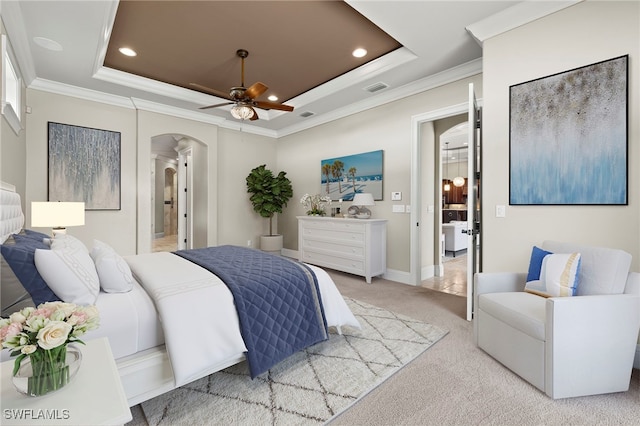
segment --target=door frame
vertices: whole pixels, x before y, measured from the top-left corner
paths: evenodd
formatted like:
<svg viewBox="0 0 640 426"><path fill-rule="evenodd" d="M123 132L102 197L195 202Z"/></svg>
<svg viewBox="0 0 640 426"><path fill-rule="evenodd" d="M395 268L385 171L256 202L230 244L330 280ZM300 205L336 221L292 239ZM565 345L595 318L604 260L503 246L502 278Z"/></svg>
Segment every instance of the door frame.
<svg viewBox="0 0 640 426"><path fill-rule="evenodd" d="M411 204L410 223L411 227L410 236L410 263L409 284L420 287L422 279L421 274L422 271L421 260L422 249L420 243L422 228L420 223L422 203L421 196L422 175L420 168L421 154L422 156L420 131L422 124L457 115L468 113L469 104L467 100L465 102L447 107L415 115L411 117ZM480 97L477 101L478 106L482 106L482 100ZM431 200L434 205L439 201L435 199Z"/></svg>

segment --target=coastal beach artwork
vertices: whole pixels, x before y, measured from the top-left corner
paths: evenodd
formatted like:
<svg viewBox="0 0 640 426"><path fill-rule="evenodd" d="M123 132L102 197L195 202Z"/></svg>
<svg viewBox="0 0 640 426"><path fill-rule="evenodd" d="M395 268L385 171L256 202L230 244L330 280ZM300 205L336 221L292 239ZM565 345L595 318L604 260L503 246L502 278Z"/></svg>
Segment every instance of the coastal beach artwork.
<svg viewBox="0 0 640 426"><path fill-rule="evenodd" d="M628 205L628 83L628 55L627 55L519 84L510 87L510 205Z"/></svg>
<svg viewBox="0 0 640 426"><path fill-rule="evenodd" d="M117 132L51 122L48 122L48 201L85 202L85 210L121 210L121 134Z"/></svg>
<svg viewBox="0 0 640 426"><path fill-rule="evenodd" d="M372 193L374 200L379 201L383 199L383 150L369 152L321 160L321 194L330 196L332 201L352 201L356 193Z"/></svg>

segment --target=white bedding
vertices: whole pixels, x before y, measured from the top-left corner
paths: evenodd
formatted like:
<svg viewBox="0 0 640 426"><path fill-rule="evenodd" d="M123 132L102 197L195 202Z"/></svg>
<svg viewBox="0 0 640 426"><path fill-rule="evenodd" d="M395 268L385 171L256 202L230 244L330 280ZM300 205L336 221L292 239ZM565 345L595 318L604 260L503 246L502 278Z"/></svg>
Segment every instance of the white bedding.
<svg viewBox="0 0 640 426"><path fill-rule="evenodd" d="M99 293L96 305L100 313L100 327L87 333L83 339L88 340L103 337L108 337L115 360L164 344L164 333L153 302L143 288L136 282L130 292L124 293L106 293L102 291Z"/></svg>
<svg viewBox="0 0 640 426"><path fill-rule="evenodd" d="M165 252L131 256L125 258L131 269L135 278L147 291L155 301L165 333L165 342L172 367L176 387L188 383L211 371L211 366L247 351L241 336L239 322L232 295L226 285L215 275L203 268L179 256ZM361 328L327 273L319 268L310 266L316 274L328 326L340 327L346 325Z"/></svg>

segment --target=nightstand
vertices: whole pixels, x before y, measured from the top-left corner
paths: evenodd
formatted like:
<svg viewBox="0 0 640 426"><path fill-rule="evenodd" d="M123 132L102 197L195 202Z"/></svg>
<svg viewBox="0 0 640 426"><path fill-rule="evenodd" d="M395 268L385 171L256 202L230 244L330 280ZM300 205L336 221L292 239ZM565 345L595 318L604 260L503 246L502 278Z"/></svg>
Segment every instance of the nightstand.
<svg viewBox="0 0 640 426"><path fill-rule="evenodd" d="M132 416L108 340L102 338L88 341L83 345L76 345L82 350L82 364L75 378L64 388L50 394L39 397L32 397L21 394L14 388L11 378L14 359L0 363L1 390L0 395L1 420L0 424L5 425L101 425L121 425L132 420Z"/></svg>

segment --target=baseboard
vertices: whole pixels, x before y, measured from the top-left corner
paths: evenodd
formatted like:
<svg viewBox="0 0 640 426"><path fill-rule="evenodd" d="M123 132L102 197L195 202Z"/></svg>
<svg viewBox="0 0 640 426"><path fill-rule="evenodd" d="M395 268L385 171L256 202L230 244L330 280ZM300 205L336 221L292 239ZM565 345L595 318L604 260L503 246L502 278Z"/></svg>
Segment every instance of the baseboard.
<svg viewBox="0 0 640 426"><path fill-rule="evenodd" d="M387 269L385 275L384 273L383 278L392 281L404 284L415 286L415 284L411 278L411 276L409 272L395 270L391 269Z"/></svg>
<svg viewBox="0 0 640 426"><path fill-rule="evenodd" d="M155 233L154 237L155 239L162 238L165 236L164 232L159 232L161 233Z"/></svg>
<svg viewBox="0 0 640 426"><path fill-rule="evenodd" d="M412 281L409 273L407 272L394 270L392 269L388 269L382 277L388 280L410 285L415 285ZM281 251L281 255L289 258L298 259L298 251L284 248Z"/></svg>
<svg viewBox="0 0 640 426"><path fill-rule="evenodd" d="M640 343L638 343L638 345L636 347L636 351L634 361L634 368L639 369L640 369Z"/></svg>
<svg viewBox="0 0 640 426"><path fill-rule="evenodd" d="M282 249L281 250L281 255L287 257L295 259L298 259L298 252L297 250L293 250L284 248Z"/></svg>

